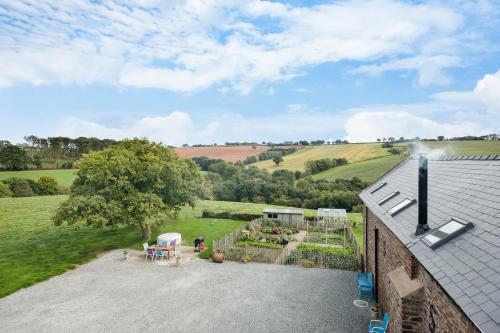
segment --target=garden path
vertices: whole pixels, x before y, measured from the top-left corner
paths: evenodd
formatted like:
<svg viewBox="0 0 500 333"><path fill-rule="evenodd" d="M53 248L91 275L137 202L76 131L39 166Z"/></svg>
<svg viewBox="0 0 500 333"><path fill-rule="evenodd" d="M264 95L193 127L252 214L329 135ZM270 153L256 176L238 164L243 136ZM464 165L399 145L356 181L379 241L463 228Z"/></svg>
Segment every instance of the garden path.
<svg viewBox="0 0 500 333"><path fill-rule="evenodd" d="M296 240L288 243L287 248L289 251L290 252L296 249L299 244L304 240L307 234L307 232L303 230L300 230L298 234L295 235Z"/></svg>

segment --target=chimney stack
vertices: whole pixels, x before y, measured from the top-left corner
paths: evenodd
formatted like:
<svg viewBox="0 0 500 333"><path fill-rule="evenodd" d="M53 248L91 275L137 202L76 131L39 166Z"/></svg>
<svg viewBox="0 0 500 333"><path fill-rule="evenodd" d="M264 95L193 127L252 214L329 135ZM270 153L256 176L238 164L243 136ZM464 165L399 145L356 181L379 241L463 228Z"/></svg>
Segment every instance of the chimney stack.
<svg viewBox="0 0 500 333"><path fill-rule="evenodd" d="M430 229L427 223L428 213L428 162L427 158L421 155L419 159L418 178L418 224L416 228L415 235L418 236L425 233Z"/></svg>

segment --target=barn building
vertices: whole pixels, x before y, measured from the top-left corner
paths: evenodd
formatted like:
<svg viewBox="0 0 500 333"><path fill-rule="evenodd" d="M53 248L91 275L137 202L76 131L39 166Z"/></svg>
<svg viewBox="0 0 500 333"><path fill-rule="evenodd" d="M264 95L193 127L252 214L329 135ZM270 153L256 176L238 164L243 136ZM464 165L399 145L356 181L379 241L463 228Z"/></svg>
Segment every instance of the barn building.
<svg viewBox="0 0 500 333"><path fill-rule="evenodd" d="M263 221L277 221L288 224L292 225L296 225L301 223L304 219L304 213L303 209L291 208L272 208L268 207L263 210Z"/></svg>
<svg viewBox="0 0 500 333"><path fill-rule="evenodd" d="M374 296L381 306L382 313L387 312L391 315L389 329L390 333L409 332L421 333L480 332L488 333L500 332L500 155L444 158L430 160L422 157L405 161L389 172L373 185L362 192L360 196L364 203L365 243L365 270L374 273Z"/></svg>

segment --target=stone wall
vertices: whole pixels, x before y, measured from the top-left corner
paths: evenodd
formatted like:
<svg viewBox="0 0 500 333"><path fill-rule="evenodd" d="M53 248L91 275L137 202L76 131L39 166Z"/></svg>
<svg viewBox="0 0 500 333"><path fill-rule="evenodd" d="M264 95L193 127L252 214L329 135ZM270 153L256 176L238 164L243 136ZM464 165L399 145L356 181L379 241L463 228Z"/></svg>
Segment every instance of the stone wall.
<svg viewBox="0 0 500 333"><path fill-rule="evenodd" d="M369 210L365 209L364 213L365 221L365 252L366 271L375 273L375 230L378 229L378 285L376 289L379 302L381 306L382 313L387 312L391 315L389 333L439 333L460 332L473 333L480 332L474 325L411 253L387 227Z"/></svg>

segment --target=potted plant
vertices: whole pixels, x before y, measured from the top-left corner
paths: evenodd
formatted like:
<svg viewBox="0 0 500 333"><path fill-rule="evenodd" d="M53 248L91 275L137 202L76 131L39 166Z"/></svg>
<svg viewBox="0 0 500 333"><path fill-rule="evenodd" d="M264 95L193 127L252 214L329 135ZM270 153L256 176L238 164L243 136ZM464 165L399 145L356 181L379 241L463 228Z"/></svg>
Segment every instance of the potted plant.
<svg viewBox="0 0 500 333"><path fill-rule="evenodd" d="M224 253L219 250L216 250L218 251L212 253L212 258L213 262L220 263L222 263L224 260Z"/></svg>
<svg viewBox="0 0 500 333"><path fill-rule="evenodd" d="M370 315L371 313L372 318L376 319L379 318L379 314L380 306L378 303L374 303L370 310Z"/></svg>
<svg viewBox="0 0 500 333"><path fill-rule="evenodd" d="M243 263L247 263L247 262L251 261L252 257L248 255L243 255L241 258L241 259Z"/></svg>

